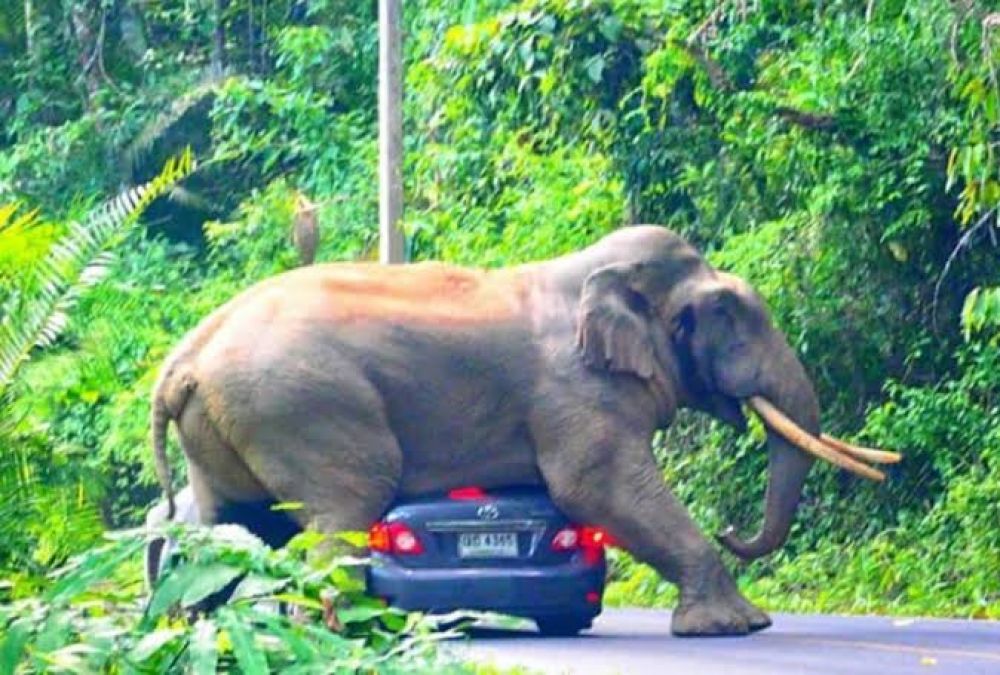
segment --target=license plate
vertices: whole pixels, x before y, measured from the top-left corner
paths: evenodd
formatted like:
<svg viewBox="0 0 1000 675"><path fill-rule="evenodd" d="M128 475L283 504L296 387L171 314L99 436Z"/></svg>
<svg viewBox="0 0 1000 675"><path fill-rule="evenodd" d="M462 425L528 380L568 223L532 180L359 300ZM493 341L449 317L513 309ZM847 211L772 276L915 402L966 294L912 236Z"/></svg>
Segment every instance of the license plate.
<svg viewBox="0 0 1000 675"><path fill-rule="evenodd" d="M458 541L458 553L460 558L493 557L516 557L518 553L516 533L460 533Z"/></svg>

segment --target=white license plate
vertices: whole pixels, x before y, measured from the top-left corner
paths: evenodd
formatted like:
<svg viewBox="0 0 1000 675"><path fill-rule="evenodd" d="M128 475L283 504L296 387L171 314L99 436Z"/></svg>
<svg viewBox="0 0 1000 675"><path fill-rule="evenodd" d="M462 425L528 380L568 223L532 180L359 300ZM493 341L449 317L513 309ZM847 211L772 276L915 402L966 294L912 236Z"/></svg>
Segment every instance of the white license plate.
<svg viewBox="0 0 1000 675"><path fill-rule="evenodd" d="M458 541L458 553L460 558L491 557L516 557L518 553L516 533L485 532L483 533L460 533Z"/></svg>

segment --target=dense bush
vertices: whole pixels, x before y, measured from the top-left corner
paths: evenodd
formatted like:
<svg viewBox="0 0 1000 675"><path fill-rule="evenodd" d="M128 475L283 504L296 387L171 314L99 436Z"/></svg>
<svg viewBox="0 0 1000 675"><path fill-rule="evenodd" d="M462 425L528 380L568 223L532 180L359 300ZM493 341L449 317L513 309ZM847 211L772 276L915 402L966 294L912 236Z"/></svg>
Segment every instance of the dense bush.
<svg viewBox="0 0 1000 675"><path fill-rule="evenodd" d="M182 559L167 570L148 598L137 563L147 534L127 531L75 558L55 575L54 582L40 596L0 605L0 625L7 627L0 643L0 672L157 672L214 673L219 671L258 674L274 672L309 673L461 673L469 670L444 658L434 646L446 634L427 618L405 614L364 595L364 584L350 570L358 561L338 561L324 568L305 563L305 554L317 543L313 535L301 535L277 553L238 527L220 526L211 530L169 529ZM196 611L199 602L235 583L231 602L211 615Z"/></svg>

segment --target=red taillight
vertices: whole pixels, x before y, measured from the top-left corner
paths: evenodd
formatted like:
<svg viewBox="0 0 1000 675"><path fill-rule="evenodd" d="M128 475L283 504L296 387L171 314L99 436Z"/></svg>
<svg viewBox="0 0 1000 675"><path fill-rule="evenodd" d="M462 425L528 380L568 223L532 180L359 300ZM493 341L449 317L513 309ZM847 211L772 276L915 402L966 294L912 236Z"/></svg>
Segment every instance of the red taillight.
<svg viewBox="0 0 1000 675"><path fill-rule="evenodd" d="M399 522L386 523L380 522L373 525L369 531L368 544L370 550L382 553L392 553L400 555L418 555L424 552L423 545L413 531L406 524Z"/></svg>
<svg viewBox="0 0 1000 675"><path fill-rule="evenodd" d="M556 532L551 543L551 548L556 551L571 551L579 549L595 551L614 544L613 540L603 529L590 526L568 526Z"/></svg>
<svg viewBox="0 0 1000 675"><path fill-rule="evenodd" d="M389 553L391 550L391 541L388 530L387 524L383 522L378 522L371 526L368 535L368 546L371 551L382 553Z"/></svg>
<svg viewBox="0 0 1000 675"><path fill-rule="evenodd" d="M423 554L424 550L422 544L413 531L404 524L399 522L389 523L389 532L392 543L393 551L398 554L411 555Z"/></svg>
<svg viewBox="0 0 1000 675"><path fill-rule="evenodd" d="M584 548L601 548L609 544L607 533L603 529L587 526L580 528L580 545Z"/></svg>
<svg viewBox="0 0 1000 675"><path fill-rule="evenodd" d="M557 531L552 540L551 544L551 548L556 551L569 551L576 550L579 545L579 534L576 527L566 527Z"/></svg>
<svg viewBox="0 0 1000 675"><path fill-rule="evenodd" d="M466 500L477 500L486 498L487 496L485 492L482 488L474 486L467 486L453 489L448 492L448 497L453 500L457 500L461 501Z"/></svg>

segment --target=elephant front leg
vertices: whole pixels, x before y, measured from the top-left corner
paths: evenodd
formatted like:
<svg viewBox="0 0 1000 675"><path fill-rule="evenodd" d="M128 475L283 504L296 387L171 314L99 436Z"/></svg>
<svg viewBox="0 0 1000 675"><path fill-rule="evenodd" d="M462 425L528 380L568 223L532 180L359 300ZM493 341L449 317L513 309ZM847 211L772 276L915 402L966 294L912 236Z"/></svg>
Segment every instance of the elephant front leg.
<svg viewBox="0 0 1000 675"><path fill-rule="evenodd" d="M681 600L673 613L671 632L681 636L719 635L741 635L768 627L771 623L769 617L743 597L717 552L697 528L685 509L665 486L646 439L621 440L594 443L592 439L578 436L573 440L562 438L559 448L540 453L540 467L553 499L568 515L578 521L605 527L635 557L651 565L665 578L678 586Z"/></svg>

